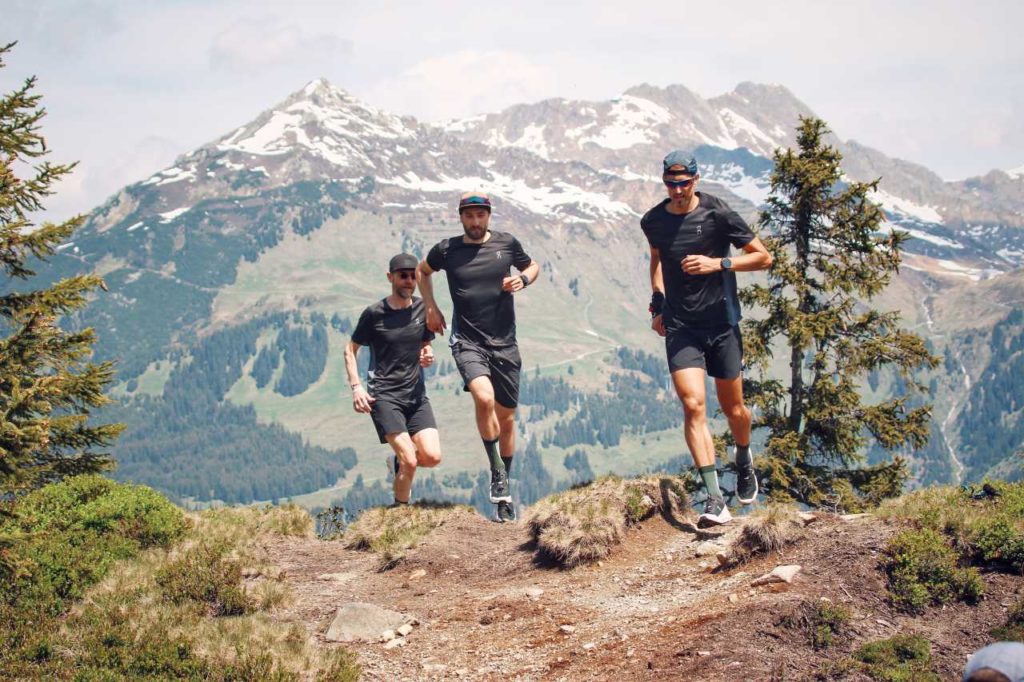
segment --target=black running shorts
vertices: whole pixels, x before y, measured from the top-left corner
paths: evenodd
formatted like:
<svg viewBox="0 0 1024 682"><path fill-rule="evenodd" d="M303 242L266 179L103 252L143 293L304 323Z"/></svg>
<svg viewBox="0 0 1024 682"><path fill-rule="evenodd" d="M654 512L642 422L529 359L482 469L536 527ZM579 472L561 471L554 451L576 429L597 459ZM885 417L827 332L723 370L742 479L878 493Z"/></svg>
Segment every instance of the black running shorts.
<svg viewBox="0 0 1024 682"><path fill-rule="evenodd" d="M452 346L453 357L464 382L464 390L469 391L468 384L479 376L488 376L492 383L496 402L506 408L516 408L518 403L521 363L520 353L516 345L498 348L486 348L459 339Z"/></svg>
<svg viewBox="0 0 1024 682"><path fill-rule="evenodd" d="M721 379L733 379L740 375L742 370L742 341L739 326L725 324L720 326L703 328L691 327L684 327L669 333L666 338L666 350L670 372L690 368L704 368L709 376Z"/></svg>
<svg viewBox="0 0 1024 682"><path fill-rule="evenodd" d="M406 432L413 436L420 431L429 428L436 428L436 423L429 400L425 395L421 399L407 403L390 401L385 397L378 397L372 405L371 418L377 431L381 443L387 443L385 435Z"/></svg>

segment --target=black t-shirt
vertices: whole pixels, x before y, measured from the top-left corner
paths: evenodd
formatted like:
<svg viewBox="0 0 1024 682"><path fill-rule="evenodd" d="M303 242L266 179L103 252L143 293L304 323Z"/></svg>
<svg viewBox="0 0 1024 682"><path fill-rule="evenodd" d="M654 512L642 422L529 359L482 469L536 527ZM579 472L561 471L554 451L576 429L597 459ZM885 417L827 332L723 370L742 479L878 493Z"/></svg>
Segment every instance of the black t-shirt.
<svg viewBox="0 0 1024 682"><path fill-rule="evenodd" d="M511 274L510 267L514 266L519 270L525 269L531 262L518 240L507 233L490 231L490 238L482 244L467 244L461 236L442 240L432 247L426 258L427 264L434 270L446 270L449 289L454 307L450 341L462 340L488 347L506 347L516 344L516 332L513 294L502 290L503 279Z"/></svg>
<svg viewBox="0 0 1024 682"><path fill-rule="evenodd" d="M708 327L723 324L737 325L741 317L735 273L731 270L702 275L689 275L681 269L681 260L688 255L701 255L719 259L729 255L731 245L741 249L756 237L745 221L723 201L713 195L697 192L699 203L697 209L682 215L671 214L667 209L667 198L645 214L641 220L641 226L650 245L659 249L666 297L663 319L667 331L673 331L683 326Z"/></svg>
<svg viewBox="0 0 1024 682"><path fill-rule="evenodd" d="M421 398L425 393L422 369L419 364L419 355L423 342L432 340L435 336L426 326L424 304L420 298L413 297L411 307L396 310L389 306L386 298L371 305L364 310L351 336L352 342L370 347L370 357L368 391L373 397L401 403L412 402Z"/></svg>

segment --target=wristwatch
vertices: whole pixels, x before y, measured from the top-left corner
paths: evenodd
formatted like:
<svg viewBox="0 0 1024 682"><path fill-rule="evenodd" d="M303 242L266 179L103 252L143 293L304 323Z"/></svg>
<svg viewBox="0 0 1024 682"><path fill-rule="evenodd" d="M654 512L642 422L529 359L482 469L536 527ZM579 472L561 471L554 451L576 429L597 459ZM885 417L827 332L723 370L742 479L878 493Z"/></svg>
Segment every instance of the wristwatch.
<svg viewBox="0 0 1024 682"><path fill-rule="evenodd" d="M523 284L524 288L530 284L530 280L528 276L525 274L520 274L520 278Z"/></svg>
<svg viewBox="0 0 1024 682"><path fill-rule="evenodd" d="M720 262L723 270L730 270L732 266L731 258L727 257L723 257Z"/></svg>

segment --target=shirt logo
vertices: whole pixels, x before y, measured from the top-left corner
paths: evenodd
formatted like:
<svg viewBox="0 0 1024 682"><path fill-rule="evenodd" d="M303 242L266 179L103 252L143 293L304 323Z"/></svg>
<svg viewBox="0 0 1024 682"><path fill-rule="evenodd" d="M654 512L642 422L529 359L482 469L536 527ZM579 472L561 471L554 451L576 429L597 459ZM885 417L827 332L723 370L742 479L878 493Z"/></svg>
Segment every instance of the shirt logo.
<svg viewBox="0 0 1024 682"><path fill-rule="evenodd" d="M496 258L499 260L501 260L503 254L499 251L500 252L496 252Z"/></svg>

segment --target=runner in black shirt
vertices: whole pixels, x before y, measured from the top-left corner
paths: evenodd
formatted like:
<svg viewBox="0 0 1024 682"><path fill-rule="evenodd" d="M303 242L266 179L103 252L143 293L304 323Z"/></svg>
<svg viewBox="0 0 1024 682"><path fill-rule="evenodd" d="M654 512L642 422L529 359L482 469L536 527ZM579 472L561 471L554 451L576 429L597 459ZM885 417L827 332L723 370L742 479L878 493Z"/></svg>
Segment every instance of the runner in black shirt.
<svg viewBox="0 0 1024 682"><path fill-rule="evenodd" d="M382 444L387 442L394 450L394 498L396 504L408 504L416 466L433 467L440 463L441 453L437 428L424 385L422 369L432 364L434 358L430 344L435 335L427 328L424 302L415 296L417 258L409 254L399 254L391 259L387 276L392 288L391 295L366 308L361 315L345 352L346 369L353 394L353 407L357 412L370 414ZM364 389L358 377L356 355L363 344L371 348L368 389Z"/></svg>
<svg viewBox="0 0 1024 682"><path fill-rule="evenodd" d="M663 179L669 197L643 215L641 226L650 245L650 271L653 293L651 305L652 328L666 339L667 356L673 384L684 408L684 436L709 495L699 521L704 525L727 523L732 518L720 490L715 463L715 451L705 412L705 372L715 378L718 399L736 443L737 495L744 505L754 502L759 491L750 453L751 415L742 398L742 342L739 329L740 313L735 272L768 269L773 259L742 218L717 197L696 191L699 175L696 159L681 151L674 151L663 160ZM730 258L730 246L744 250L743 254Z"/></svg>
<svg viewBox="0 0 1024 682"><path fill-rule="evenodd" d="M486 194L469 192L461 197L458 210L465 234L443 240L434 246L419 266L420 285L427 312L427 323L431 330L442 334L446 322L434 299L431 274L445 269L454 309L450 343L455 361L464 382L464 388L474 399L477 424L491 467L490 500L497 504L497 520L503 522L516 520L508 480L515 447L515 415L518 399L521 360L517 346L513 294L535 280L540 268L524 251L518 240L508 234L488 230L492 204ZM513 266L521 273L517 277L510 274Z"/></svg>

